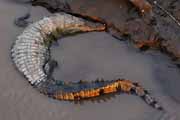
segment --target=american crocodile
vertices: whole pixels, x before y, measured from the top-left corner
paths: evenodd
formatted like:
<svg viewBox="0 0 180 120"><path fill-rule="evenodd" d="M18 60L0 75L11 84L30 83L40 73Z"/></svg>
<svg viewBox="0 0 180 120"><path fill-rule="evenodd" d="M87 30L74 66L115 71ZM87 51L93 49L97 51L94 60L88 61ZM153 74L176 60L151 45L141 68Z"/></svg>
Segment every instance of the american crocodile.
<svg viewBox="0 0 180 120"><path fill-rule="evenodd" d="M101 22L94 18L90 19L86 19L65 13L58 13L48 17L44 17L44 18L34 23L29 25L23 32L23 33L18 36L12 47L11 52L12 59L15 64L17 68L27 79L30 83L42 93L56 99L60 100L77 101L96 97L104 95L104 94L117 93L121 92L134 94L139 96L148 104L154 108L160 110L164 110L151 95L143 87L138 84L126 79L108 80L110 81L98 80L89 82L85 81L73 82L69 82L58 80L53 79L50 74L51 74L53 70L52 66L56 67L57 63L51 61L50 54L50 49L51 43L55 41L60 37L71 35L78 33L88 32L95 31L104 31L108 28L105 23Z"/></svg>

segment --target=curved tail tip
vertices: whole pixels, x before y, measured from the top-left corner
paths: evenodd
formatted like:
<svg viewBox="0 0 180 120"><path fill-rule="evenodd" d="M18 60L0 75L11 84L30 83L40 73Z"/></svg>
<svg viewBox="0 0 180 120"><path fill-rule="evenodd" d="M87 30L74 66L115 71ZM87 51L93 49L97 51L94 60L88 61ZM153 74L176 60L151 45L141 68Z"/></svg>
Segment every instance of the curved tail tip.
<svg viewBox="0 0 180 120"><path fill-rule="evenodd" d="M155 103L154 106L154 108L158 109L156 110L164 111L164 108L157 103Z"/></svg>
<svg viewBox="0 0 180 120"><path fill-rule="evenodd" d="M158 103L153 97L148 94L146 94L143 96L142 97L145 101L145 102L154 108L158 110L164 111L162 110L164 110L162 106L158 104Z"/></svg>

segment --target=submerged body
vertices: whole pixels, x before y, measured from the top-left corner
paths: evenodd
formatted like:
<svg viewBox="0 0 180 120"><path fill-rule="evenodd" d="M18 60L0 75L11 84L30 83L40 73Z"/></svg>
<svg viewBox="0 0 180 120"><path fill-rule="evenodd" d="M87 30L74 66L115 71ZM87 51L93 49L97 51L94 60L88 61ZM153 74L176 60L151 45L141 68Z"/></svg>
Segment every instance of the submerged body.
<svg viewBox="0 0 180 120"><path fill-rule="evenodd" d="M46 17L39 21L27 27L24 31L18 38L13 45L11 51L12 58L18 70L27 78L30 83L34 86L41 92L47 95L56 99L63 100L70 100L68 101L86 99L88 98L97 97L104 94L114 93L118 92L133 93L139 96L147 103L153 107L162 111L162 107L150 96L146 90L145 90L139 85L128 80L122 80L122 79L107 81L97 81L87 82L81 81L76 83L72 82L57 81L50 77L49 74L52 70L50 64L50 53L49 48L52 42L63 36L70 35L78 33L96 31L106 31L106 25L102 23L95 20L88 20L68 14L63 13L59 13L54 15L50 17Z"/></svg>

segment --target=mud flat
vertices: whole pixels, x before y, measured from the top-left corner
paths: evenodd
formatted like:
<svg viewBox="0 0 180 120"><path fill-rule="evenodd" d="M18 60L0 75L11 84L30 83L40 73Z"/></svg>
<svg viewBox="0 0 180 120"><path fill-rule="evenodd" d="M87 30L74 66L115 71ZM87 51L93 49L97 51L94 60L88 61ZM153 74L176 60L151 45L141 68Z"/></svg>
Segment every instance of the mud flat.
<svg viewBox="0 0 180 120"><path fill-rule="evenodd" d="M106 120L112 119L133 120L179 120L180 106L180 96L179 92L180 76L178 67L174 63L169 56L163 54L157 50L150 50L143 52L136 48L132 42L126 41L118 41L106 33L87 33L71 37L64 38L59 41L59 46L52 46L52 57L58 61L59 66L54 73L54 77L57 79L70 80L68 81L83 79L93 80L99 77L104 77L105 79L126 78L140 83L152 93L165 108L172 118L169 118L162 113L153 109L146 104L139 98L135 96L124 94L119 95L104 102L97 102L93 103L89 101L81 104L76 104L67 102L52 100L33 89L25 79L14 67L9 56L11 43L15 40L17 35L21 33L23 29L14 26L13 21L15 17L23 15L27 10L28 5L19 4L10 0L0 0L0 16L1 14L0 30L1 37L0 52L1 56L0 61L1 68L0 77L0 119L5 120L13 119L14 120L37 120L47 120L51 119L56 120L62 119L63 120L68 120L77 119L82 120L84 119L89 120L93 119ZM32 21L38 20L40 17L51 14L43 8L39 7L32 7ZM118 19L112 15L121 17L121 15L108 13L106 17L110 18L118 23L119 19ZM119 8L118 0L113 0L114 3L108 4L115 9L113 6L115 5ZM101 12L97 13L92 11L88 11L98 16L105 13ZM80 5L74 1L70 4ZM91 3L93 6L99 4ZM124 11L123 7L119 7Z"/></svg>

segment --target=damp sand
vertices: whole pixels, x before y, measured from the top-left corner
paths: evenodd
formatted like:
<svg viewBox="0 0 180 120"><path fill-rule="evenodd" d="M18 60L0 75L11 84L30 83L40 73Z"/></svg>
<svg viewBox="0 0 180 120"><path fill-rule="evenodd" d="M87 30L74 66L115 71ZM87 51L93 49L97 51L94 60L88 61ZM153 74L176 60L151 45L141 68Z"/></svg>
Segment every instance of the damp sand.
<svg viewBox="0 0 180 120"><path fill-rule="evenodd" d="M15 68L10 59L10 48L17 35L21 33L23 29L14 26L13 21L15 17L20 16L27 12L28 6L26 5L19 4L10 0L0 0L0 13L1 17L0 28L1 41L0 48L0 56L1 54L0 63L1 67L0 78L0 120L7 120L11 119L16 120L47 120L51 119L56 120L93 120L91 119L100 120L118 119L125 120L180 120L180 95L178 91L180 90L179 86L180 82L180 71L171 61L167 56L162 54L157 51L140 52L138 49L134 48L132 44L128 42L119 41L113 38L104 32L100 33L87 33L79 35L73 37L69 37L59 40L59 46L52 46L52 55L53 59L57 60L59 64L59 68L56 69L53 75L56 79L69 81L82 79L93 80L98 77L102 77L106 80L110 79L123 78L138 82L151 92L167 111L171 118L170 118L163 113L151 108L138 97L133 95L121 94L104 102L102 101L94 103L90 101L81 104L77 104L61 101L53 100L39 93L34 89L29 84L25 79ZM34 21L45 15L50 15L44 8L37 7L33 7L31 20Z"/></svg>

